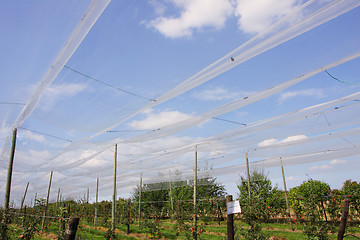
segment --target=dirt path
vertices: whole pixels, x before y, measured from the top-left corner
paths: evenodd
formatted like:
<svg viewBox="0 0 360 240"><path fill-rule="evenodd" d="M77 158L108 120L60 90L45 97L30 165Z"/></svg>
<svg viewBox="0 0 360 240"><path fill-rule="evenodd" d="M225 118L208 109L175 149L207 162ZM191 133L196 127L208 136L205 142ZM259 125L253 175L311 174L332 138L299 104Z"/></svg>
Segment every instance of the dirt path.
<svg viewBox="0 0 360 240"><path fill-rule="evenodd" d="M124 231L118 230L120 229L115 229L115 233L120 234L121 234L137 238L138 239L148 239L144 234L134 233L126 234L126 232ZM102 232L106 232L108 229L109 228L99 227L93 227L86 225L81 225L81 227L85 228L98 230Z"/></svg>

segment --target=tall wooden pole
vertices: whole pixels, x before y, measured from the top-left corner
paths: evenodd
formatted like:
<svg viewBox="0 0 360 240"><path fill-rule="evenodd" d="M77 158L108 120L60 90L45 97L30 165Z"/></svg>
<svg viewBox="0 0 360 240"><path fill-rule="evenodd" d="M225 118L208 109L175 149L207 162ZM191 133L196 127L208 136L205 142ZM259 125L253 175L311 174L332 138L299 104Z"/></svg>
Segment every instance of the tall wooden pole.
<svg viewBox="0 0 360 240"><path fill-rule="evenodd" d="M340 222L339 231L338 230L337 240L342 240L344 236L346 225L347 219L349 208L350 201L349 199L345 199L343 206L343 210Z"/></svg>
<svg viewBox="0 0 360 240"><path fill-rule="evenodd" d="M170 198L171 210L173 214L174 208L173 202L172 187L172 182L170 178L169 186L170 190L169 188L170 192L169 190Z"/></svg>
<svg viewBox="0 0 360 240"><path fill-rule="evenodd" d="M139 214L138 221L138 225L140 228L141 218L141 201L142 185L142 173L140 173L140 178L139 193L139 205L138 216Z"/></svg>
<svg viewBox="0 0 360 240"><path fill-rule="evenodd" d="M115 144L114 163L113 180L113 185L112 208L112 231L115 231L115 218L116 200L116 178L117 160L117 144Z"/></svg>
<svg viewBox="0 0 360 240"><path fill-rule="evenodd" d="M197 195L197 149L195 149L194 167L194 220L194 226L193 239L197 240L197 197L196 199Z"/></svg>
<svg viewBox="0 0 360 240"><path fill-rule="evenodd" d="M17 128L14 128L12 135L12 141L10 154L8 166L7 175L6 190L5 194L4 209L4 218L6 218L7 212L9 208L10 197L11 181L12 177L13 165L15 150L16 144Z"/></svg>
<svg viewBox="0 0 360 240"><path fill-rule="evenodd" d="M42 232L44 231L45 221L47 211L49 200L51 185L53 173L53 171L51 171L50 176L49 184L48 187L47 196L46 203L45 207L44 212L42 223Z"/></svg>
<svg viewBox="0 0 360 240"><path fill-rule="evenodd" d="M22 211L24 202L26 197L27 192L29 184L29 182L28 182L25 189L24 195L22 199L21 204L20 211Z"/></svg>
<svg viewBox="0 0 360 240"><path fill-rule="evenodd" d="M233 219L233 214L229 214L227 208L227 239L230 240L234 240L234 236L235 234L233 224L234 220ZM228 203L232 202L233 198L232 199L232 195L227 195L226 198L226 205L228 209Z"/></svg>
<svg viewBox="0 0 360 240"><path fill-rule="evenodd" d="M34 203L33 207L35 207L37 204L37 193L35 193Z"/></svg>
<svg viewBox="0 0 360 240"><path fill-rule="evenodd" d="M291 215L289 203L287 194L287 190L285 177L284 170L283 166L282 157L280 157L281 168L283 180L284 188L285 197L287 209L289 220L289 224L291 229L293 230L291 218Z"/></svg>
<svg viewBox="0 0 360 240"><path fill-rule="evenodd" d="M96 185L96 193L95 208L95 213L94 222L94 226L97 227L97 211L98 195L98 189L99 183L99 179L97 176Z"/></svg>
<svg viewBox="0 0 360 240"><path fill-rule="evenodd" d="M56 209L59 205L60 208L59 201L60 193L60 189L59 187L57 196Z"/></svg>
<svg viewBox="0 0 360 240"><path fill-rule="evenodd" d="M248 202L250 208L251 206L251 196L250 181L250 177L249 166L248 155L246 151L246 161L247 173L247 177L248 193Z"/></svg>

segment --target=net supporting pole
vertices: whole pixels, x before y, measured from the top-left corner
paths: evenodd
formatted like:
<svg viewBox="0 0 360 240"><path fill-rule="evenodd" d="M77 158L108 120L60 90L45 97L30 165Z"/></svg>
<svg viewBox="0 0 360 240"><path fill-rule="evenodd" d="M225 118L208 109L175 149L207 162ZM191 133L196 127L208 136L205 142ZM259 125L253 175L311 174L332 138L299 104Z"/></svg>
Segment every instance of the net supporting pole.
<svg viewBox="0 0 360 240"><path fill-rule="evenodd" d="M25 189L24 195L21 202L20 213L22 211L24 202L26 197L27 192L29 184L29 182L28 182Z"/></svg>
<svg viewBox="0 0 360 240"><path fill-rule="evenodd" d="M169 194L170 194L170 198L171 210L173 214L174 208L173 202L172 187L172 182L170 178L169 186L170 190L169 188L170 191Z"/></svg>
<svg viewBox="0 0 360 240"><path fill-rule="evenodd" d="M7 212L9 208L10 192L11 188L11 184L13 167L14 156L15 152L16 144L17 128L14 128L13 130L12 137L12 141L10 154L8 166L7 175L6 190L5 194L4 209L4 219L6 219Z"/></svg>
<svg viewBox="0 0 360 240"><path fill-rule="evenodd" d="M59 187L57 196L56 209L59 205L60 207L59 202L60 192L60 188Z"/></svg>
<svg viewBox="0 0 360 240"><path fill-rule="evenodd" d="M115 229L115 219L116 197L116 177L117 159L117 144L115 144L114 157L114 163L113 180L113 188L112 205L112 230L114 233Z"/></svg>
<svg viewBox="0 0 360 240"><path fill-rule="evenodd" d="M49 201L50 192L52 179L53 174L53 170L52 172L51 170L50 177L48 188L47 194L46 203L44 211L44 213L42 221L42 232L44 232L45 222L46 215Z"/></svg>
<svg viewBox="0 0 360 240"><path fill-rule="evenodd" d="M95 207L95 212L94 223L94 227L97 227L97 211L98 195L98 189L99 183L99 179L97 176L96 183L96 192Z"/></svg>
<svg viewBox="0 0 360 240"><path fill-rule="evenodd" d="M37 197L37 193L35 193L34 202L33 208L34 207L36 206Z"/></svg>
<svg viewBox="0 0 360 240"><path fill-rule="evenodd" d="M196 200L197 194L197 149L195 149L194 166L194 220L193 218L194 224L193 239L197 240L197 198Z"/></svg>
<svg viewBox="0 0 360 240"><path fill-rule="evenodd" d="M246 161L247 177L248 193L248 202L250 208L251 206L251 196L250 181L249 165L248 157L248 153L246 151Z"/></svg>
<svg viewBox="0 0 360 240"><path fill-rule="evenodd" d="M289 203L287 193L287 189L285 177L283 165L282 157L280 157L281 168L283 181L284 186L284 190L286 203L287 209L289 220L290 229L294 230L293 229L291 220L291 216Z"/></svg>
<svg viewBox="0 0 360 240"><path fill-rule="evenodd" d="M139 193L139 207L138 214L139 216L138 219L139 217L138 221L138 225L140 228L141 218L141 201L142 185L142 173L140 173L140 178Z"/></svg>

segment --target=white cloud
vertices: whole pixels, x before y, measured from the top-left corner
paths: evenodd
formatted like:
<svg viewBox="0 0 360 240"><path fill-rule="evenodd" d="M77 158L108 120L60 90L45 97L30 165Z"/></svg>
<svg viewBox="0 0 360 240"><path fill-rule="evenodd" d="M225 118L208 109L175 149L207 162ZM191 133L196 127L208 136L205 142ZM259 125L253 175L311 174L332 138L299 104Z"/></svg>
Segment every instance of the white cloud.
<svg viewBox="0 0 360 240"><path fill-rule="evenodd" d="M56 84L49 87L47 89L44 93L42 97L42 101L39 105L42 110L47 111L51 110L58 101L62 99L67 99L76 95L84 91L87 87L87 85L83 84L70 83L68 84Z"/></svg>
<svg viewBox="0 0 360 240"><path fill-rule="evenodd" d="M194 30L199 30L205 27L213 27L217 29L222 28L225 24L227 18L233 14L233 6L229 0L168 0L178 9L180 9L180 15L177 17L174 16L168 17L161 16L149 22L148 26L154 28L167 37L172 38L190 37ZM155 7L156 13L160 13L159 7Z"/></svg>
<svg viewBox="0 0 360 240"><path fill-rule="evenodd" d="M42 151L30 150L28 151L17 151L16 154L17 161L21 166L23 171L33 171L35 167L36 168L44 164L51 155L49 151L46 150Z"/></svg>
<svg viewBox="0 0 360 240"><path fill-rule="evenodd" d="M171 111L167 110L160 112L155 112L152 110L144 112L146 118L142 120L136 120L129 123L129 126L134 129L143 130L148 130L157 129L174 123L188 119L192 117L192 115L187 114L179 112L180 111Z"/></svg>
<svg viewBox="0 0 360 240"><path fill-rule="evenodd" d="M333 167L334 166L326 165L318 165L320 166L317 165L315 166L313 166L308 169L311 170L320 170L329 169Z"/></svg>
<svg viewBox="0 0 360 240"><path fill-rule="evenodd" d="M290 136L280 141L279 143L283 143L296 141L305 139L308 137L305 135L293 135L295 136Z"/></svg>
<svg viewBox="0 0 360 240"><path fill-rule="evenodd" d="M87 85L83 84L69 83L71 84L59 84L51 86L46 90L45 95L52 96L63 96L70 97L75 95L85 90Z"/></svg>
<svg viewBox="0 0 360 240"><path fill-rule="evenodd" d="M346 160L336 159L333 160L329 162L331 163L323 165L318 165L310 167L309 170L319 170L330 169L334 167L334 165L345 164L346 162Z"/></svg>
<svg viewBox="0 0 360 240"><path fill-rule="evenodd" d="M240 0L235 1L237 4L235 12L236 16L239 16L238 24L241 30L245 32L251 33L255 33L260 32L268 27L276 21L290 12L294 8L297 1L295 0Z"/></svg>
<svg viewBox="0 0 360 240"><path fill-rule="evenodd" d="M281 95L278 100L279 104L281 104L288 99L294 97L300 96L313 97L320 98L324 97L324 94L322 89L306 89L308 90L294 91L289 91L282 94Z"/></svg>
<svg viewBox="0 0 360 240"><path fill-rule="evenodd" d="M278 143L279 142L278 139L273 138L271 139L267 139L263 141L258 144L259 147L264 147L274 145Z"/></svg>
<svg viewBox="0 0 360 240"><path fill-rule="evenodd" d="M290 136L282 140L276 139L275 138L267 139L263 141L258 144L259 147L265 147L274 145L278 144L291 142L305 139L308 137L305 135L293 135L295 136Z"/></svg>
<svg viewBox="0 0 360 240"><path fill-rule="evenodd" d="M288 177L287 176L287 180L292 181L297 180L297 178L292 176Z"/></svg>
<svg viewBox="0 0 360 240"><path fill-rule="evenodd" d="M22 134L23 138L27 140L31 140L39 142L45 142L45 137L42 135L37 134L27 130L24 130Z"/></svg>
<svg viewBox="0 0 360 240"><path fill-rule="evenodd" d="M330 164L330 165L345 164L346 162L346 160L339 159L335 159L331 161Z"/></svg>
<svg viewBox="0 0 360 240"><path fill-rule="evenodd" d="M168 38L175 38L188 37L192 36L193 32L197 30L202 30L207 27L218 29L223 27L228 19L235 16L238 17L238 25L241 30L247 33L256 33L265 29L279 19L287 14L294 9L298 1L296 0L210 0L152 0L148 3L153 6L155 12L159 17L153 20L145 22L147 26L155 29ZM178 15L165 16L165 12L173 6Z"/></svg>
<svg viewBox="0 0 360 240"><path fill-rule="evenodd" d="M229 100L237 98L240 94L236 92L231 92L221 87L217 87L217 88L205 90L200 92L196 92L193 96L198 99L205 101L212 101Z"/></svg>
<svg viewBox="0 0 360 240"><path fill-rule="evenodd" d="M150 2L149 0L149 4L154 8L156 15L160 15L159 16L164 14L166 9L166 5L163 3L159 1L155 0L151 0Z"/></svg>

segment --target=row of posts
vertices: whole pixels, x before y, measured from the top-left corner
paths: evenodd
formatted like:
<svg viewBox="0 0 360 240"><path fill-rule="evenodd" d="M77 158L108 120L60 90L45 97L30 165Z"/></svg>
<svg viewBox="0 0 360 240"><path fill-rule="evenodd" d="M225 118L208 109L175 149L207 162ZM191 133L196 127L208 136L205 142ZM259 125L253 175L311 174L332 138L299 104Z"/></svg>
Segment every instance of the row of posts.
<svg viewBox="0 0 360 240"><path fill-rule="evenodd" d="M10 154L8 167L6 187L4 207L4 219L6 223L7 214L9 209L9 204L11 183L15 150L16 142L17 129L15 128L12 135L12 141ZM194 209L193 222L194 228L193 239L197 240L197 146L195 146L194 169L194 197L193 195L194 202L193 211ZM114 233L115 230L115 220L116 198L116 181L117 159L117 144L115 144L114 157L113 183L112 206L112 215L111 228ZM289 220L290 228L293 229L291 220L290 209L287 194L287 190L283 165L281 156L280 158L281 168L284 186L286 204ZM233 220L233 214L227 214L227 223L228 239L234 239ZM346 223L347 211L345 207L350 205L348 199L344 205L344 211L342 216L338 239L342 239L339 235L344 231ZM248 193L248 202L250 208L251 206L251 198L250 177L248 156L246 152L246 162ZM46 215L49 199L53 171L51 171L44 213L42 223L42 229L44 229ZM96 185L96 193L95 212L94 225L97 226L97 210L98 196L99 178L97 178ZM140 175L139 200L139 217L138 222L140 227L141 215L141 202L142 180L142 175ZM21 203L21 210L23 207L24 202L29 184L28 182ZM232 201L232 196L230 195L225 198L227 204ZM78 225L80 219L77 219L73 225ZM172 196L170 192L172 210L173 209ZM87 199L89 199L89 188L87 194ZM58 195L58 200L59 198L60 190L59 188ZM170 181L170 191L172 189Z"/></svg>

